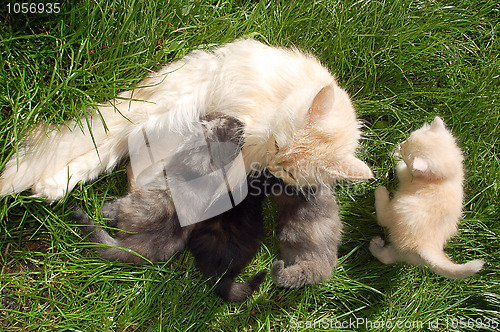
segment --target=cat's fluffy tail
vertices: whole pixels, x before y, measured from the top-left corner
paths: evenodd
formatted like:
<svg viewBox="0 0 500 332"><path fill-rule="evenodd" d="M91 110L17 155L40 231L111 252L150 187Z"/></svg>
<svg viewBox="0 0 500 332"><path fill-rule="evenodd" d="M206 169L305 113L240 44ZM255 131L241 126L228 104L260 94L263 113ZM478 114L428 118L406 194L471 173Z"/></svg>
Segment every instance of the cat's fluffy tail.
<svg viewBox="0 0 500 332"><path fill-rule="evenodd" d="M241 302L248 298L259 286L263 281L267 273L266 271L262 271L249 278L246 282L242 283L234 282L230 277L224 276L219 280L216 286L214 292L218 295L223 299L228 302Z"/></svg>
<svg viewBox="0 0 500 332"><path fill-rule="evenodd" d="M442 276L452 279L459 279L468 277L473 275L482 269L484 262L483 260L476 260L470 261L464 264L457 264L451 261L449 257L441 250L437 248L424 248L419 250L419 254L432 271Z"/></svg>
<svg viewBox="0 0 500 332"><path fill-rule="evenodd" d="M91 131L83 118L81 129L75 120L57 127L52 125L41 124L30 131L18 149L6 164L0 177L0 197L30 189L35 196L46 197L52 199L60 199L80 181L87 181L95 178L104 171L112 169L128 152L127 138L130 122L117 112L103 108L103 114L88 115ZM106 125L102 124L101 115L105 120Z"/></svg>

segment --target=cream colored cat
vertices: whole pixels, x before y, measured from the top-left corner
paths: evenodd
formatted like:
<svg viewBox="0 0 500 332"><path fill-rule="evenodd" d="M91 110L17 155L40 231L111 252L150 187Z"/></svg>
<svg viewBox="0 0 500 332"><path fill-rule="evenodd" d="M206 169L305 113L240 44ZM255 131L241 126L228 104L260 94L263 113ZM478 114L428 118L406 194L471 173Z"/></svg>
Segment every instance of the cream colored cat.
<svg viewBox="0 0 500 332"><path fill-rule="evenodd" d="M102 172L112 170L120 160L127 156L129 143L143 139L144 132L160 136L168 131L181 132L189 129L191 123L210 113L221 112L235 117L244 123L245 133L244 157L248 172L252 165L262 169L268 167L271 172L285 181L300 186L309 184L332 183L339 179L363 180L373 176L368 166L354 156L360 135L359 126L354 109L346 92L338 86L330 72L314 57L294 49L285 49L267 46L253 39L235 41L210 51L196 51L166 66L139 83L137 88L119 94L117 98L98 107L99 112L90 113L91 130L84 124L82 131L74 120L58 127L41 125L32 130L6 165L0 178L0 197L31 188L33 194L59 200L80 181L84 182L95 178Z"/></svg>
<svg viewBox="0 0 500 332"><path fill-rule="evenodd" d="M426 125L412 133L406 142L400 144L400 153L403 159L397 166L397 174L400 181L399 188L391 201L386 187L379 187L375 192L375 204L378 222L382 226L387 227L389 231L389 238L392 244L384 245L384 241L379 237L372 239L369 248L372 254L385 265L400 261L416 265L426 265L437 274L450 278L456 279L470 276L481 270L484 263L482 260L474 260L464 264L454 264L443 251L444 244L457 232L457 225L462 213L464 172L462 166L463 158L452 134L448 131L440 118L436 117L430 126Z"/></svg>

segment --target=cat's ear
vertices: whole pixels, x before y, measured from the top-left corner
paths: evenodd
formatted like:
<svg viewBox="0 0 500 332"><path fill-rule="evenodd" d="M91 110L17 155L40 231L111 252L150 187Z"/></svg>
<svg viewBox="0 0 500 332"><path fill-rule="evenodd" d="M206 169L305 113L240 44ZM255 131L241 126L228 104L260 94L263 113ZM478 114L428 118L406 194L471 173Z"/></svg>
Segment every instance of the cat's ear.
<svg viewBox="0 0 500 332"><path fill-rule="evenodd" d="M370 179L374 177L372 172L370 168L364 162L357 158L353 155L349 155L340 161L341 162L330 169L335 176L342 179L353 180L363 180Z"/></svg>
<svg viewBox="0 0 500 332"><path fill-rule="evenodd" d="M436 117L431 124L431 130L436 132L441 131L446 129L443 121L440 117Z"/></svg>
<svg viewBox="0 0 500 332"><path fill-rule="evenodd" d="M422 173L426 173L429 169L429 165L428 161L423 158L417 157L415 157L412 164L412 169L413 171L417 171Z"/></svg>
<svg viewBox="0 0 500 332"><path fill-rule="evenodd" d="M416 176L422 176L428 178L433 178L437 176L429 161L427 159L419 157L415 157L412 163L411 168L412 173Z"/></svg>
<svg viewBox="0 0 500 332"><path fill-rule="evenodd" d="M329 85L322 88L315 97L310 107L307 115L307 119L309 124L315 122L320 119L326 114L333 108L334 98L334 88L330 85Z"/></svg>

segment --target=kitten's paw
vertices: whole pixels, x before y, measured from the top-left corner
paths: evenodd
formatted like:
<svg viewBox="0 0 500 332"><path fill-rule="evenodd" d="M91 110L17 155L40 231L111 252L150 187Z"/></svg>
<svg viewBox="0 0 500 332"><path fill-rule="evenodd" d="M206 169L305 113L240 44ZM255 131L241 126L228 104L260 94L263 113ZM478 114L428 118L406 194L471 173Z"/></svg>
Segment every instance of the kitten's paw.
<svg viewBox="0 0 500 332"><path fill-rule="evenodd" d="M386 245L384 240L380 237L374 237L370 242L369 249L373 256L377 258L381 262L384 264L392 264L399 260L399 255L397 250L390 244Z"/></svg>
<svg viewBox="0 0 500 332"><path fill-rule="evenodd" d="M274 262L272 267L271 270L271 275L274 281L275 276L281 275L284 269L285 269L285 265L283 260L278 260Z"/></svg>
<svg viewBox="0 0 500 332"><path fill-rule="evenodd" d="M375 257L380 260L381 252L382 254L385 245L385 241L379 236L378 237L374 237L370 242L369 246L369 250L372 254Z"/></svg>
<svg viewBox="0 0 500 332"><path fill-rule="evenodd" d="M279 260L274 262L271 270L271 277L275 285L279 287L290 288L297 288L302 285L295 285L294 278L291 278L289 269L285 268L285 264L283 260Z"/></svg>
<svg viewBox="0 0 500 332"><path fill-rule="evenodd" d="M288 274L283 261L279 260L274 262L272 267L271 270L271 277L275 285L279 286L277 287L291 288L290 285Z"/></svg>
<svg viewBox="0 0 500 332"><path fill-rule="evenodd" d="M310 261L300 261L285 267L285 263L281 260L275 261L271 270L271 276L273 281L277 286L287 288L299 288L309 284L316 284L330 278L333 268L328 262L314 260Z"/></svg>
<svg viewBox="0 0 500 332"><path fill-rule="evenodd" d="M120 207L117 201L115 200L110 200L112 201L108 201L104 202L102 209L102 213L104 218L109 220L107 221L108 225L113 227L117 224L116 219L117 219L120 212Z"/></svg>
<svg viewBox="0 0 500 332"><path fill-rule="evenodd" d="M384 247L385 245L385 241L379 236L372 238L371 242L370 240L370 244L369 246L371 252L372 248L374 249L379 249Z"/></svg>
<svg viewBox="0 0 500 332"><path fill-rule="evenodd" d="M386 187L384 186L379 186L375 191L375 199L378 200L388 200L389 196L389 193Z"/></svg>
<svg viewBox="0 0 500 332"><path fill-rule="evenodd" d="M95 224L89 217L87 213L82 210L78 205L75 204L70 206L68 210L69 210L71 218L76 221L78 227L79 226L94 226Z"/></svg>

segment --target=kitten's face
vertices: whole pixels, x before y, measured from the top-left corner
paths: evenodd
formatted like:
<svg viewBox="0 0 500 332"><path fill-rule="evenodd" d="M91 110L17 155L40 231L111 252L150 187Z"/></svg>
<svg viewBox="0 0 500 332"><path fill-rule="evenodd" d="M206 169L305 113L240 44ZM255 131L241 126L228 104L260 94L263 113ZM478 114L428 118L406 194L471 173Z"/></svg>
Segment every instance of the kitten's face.
<svg viewBox="0 0 500 332"><path fill-rule="evenodd" d="M345 91L337 87L327 86L316 95L308 112L304 127L294 132L292 138L278 140L276 137L271 137L268 143L268 168L271 173L288 183L300 186L322 183L327 184L332 184L341 179L358 180L370 179L373 175L368 166L354 156L360 134L355 116L355 112Z"/></svg>
<svg viewBox="0 0 500 332"><path fill-rule="evenodd" d="M441 179L461 172L463 158L453 136L446 128L442 120L437 116L430 126L426 124L421 128L412 133L406 141L400 144L400 153L408 168L415 177L421 177L433 179Z"/></svg>

